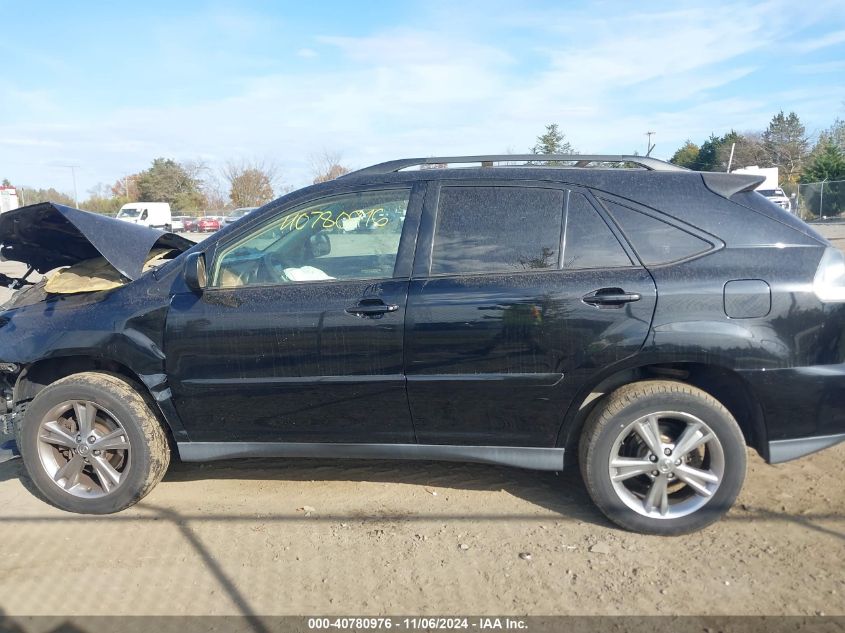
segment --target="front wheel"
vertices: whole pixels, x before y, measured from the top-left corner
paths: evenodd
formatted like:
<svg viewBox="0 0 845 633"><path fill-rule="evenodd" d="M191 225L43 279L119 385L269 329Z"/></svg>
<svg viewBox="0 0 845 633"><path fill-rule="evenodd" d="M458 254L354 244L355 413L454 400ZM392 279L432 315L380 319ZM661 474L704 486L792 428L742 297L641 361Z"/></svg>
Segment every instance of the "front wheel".
<svg viewBox="0 0 845 633"><path fill-rule="evenodd" d="M170 455L166 436L162 425L133 385L121 377L99 372L84 372L63 378L40 391L27 408L20 425L18 442L27 472L38 490L48 502L67 511L89 514L105 514L120 511L139 501L160 481L168 467Z"/></svg>
<svg viewBox="0 0 845 633"><path fill-rule="evenodd" d="M589 493L596 504L610 520L627 529L650 534L677 535L698 530L720 518L733 504L742 486L746 470L746 456L743 435L732 415L724 406L704 391L683 383L668 381L647 381L627 385L610 394L592 413L585 424L579 448L581 471Z"/></svg>

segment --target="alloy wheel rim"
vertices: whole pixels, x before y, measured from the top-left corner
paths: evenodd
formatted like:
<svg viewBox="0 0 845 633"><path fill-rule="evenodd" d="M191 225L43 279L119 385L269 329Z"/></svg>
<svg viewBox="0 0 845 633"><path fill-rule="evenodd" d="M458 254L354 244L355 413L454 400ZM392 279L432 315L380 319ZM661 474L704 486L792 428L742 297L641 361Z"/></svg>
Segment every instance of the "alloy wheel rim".
<svg viewBox="0 0 845 633"><path fill-rule="evenodd" d="M38 430L38 453L41 466L54 484L63 491L77 497L86 498L99 498L112 493L120 486L130 466L130 442L125 429L115 416L97 403L86 400L69 400L56 405L43 417Z"/></svg>
<svg viewBox="0 0 845 633"><path fill-rule="evenodd" d="M720 486L724 476L725 464L724 450L715 432L702 420L688 413L665 411L659 411L642 416L621 429L613 445L608 465L611 484L620 500L640 515L656 519L674 519L691 514L708 503Z"/></svg>

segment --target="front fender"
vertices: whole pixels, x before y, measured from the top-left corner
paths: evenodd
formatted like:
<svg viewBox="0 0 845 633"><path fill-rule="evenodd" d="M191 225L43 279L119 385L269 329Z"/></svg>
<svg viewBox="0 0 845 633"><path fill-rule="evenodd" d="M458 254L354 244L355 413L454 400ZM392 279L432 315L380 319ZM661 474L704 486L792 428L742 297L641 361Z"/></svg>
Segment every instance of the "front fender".
<svg viewBox="0 0 845 633"><path fill-rule="evenodd" d="M19 369L7 378L14 378L12 401L16 403L30 399L46 384L77 371L100 369L121 373L142 383L177 439L188 439L171 399L171 394L164 368L165 357L162 342L169 301L167 294L157 291L154 278L148 277L111 291L51 297L41 302L8 310L0 316L0 361L13 364Z"/></svg>

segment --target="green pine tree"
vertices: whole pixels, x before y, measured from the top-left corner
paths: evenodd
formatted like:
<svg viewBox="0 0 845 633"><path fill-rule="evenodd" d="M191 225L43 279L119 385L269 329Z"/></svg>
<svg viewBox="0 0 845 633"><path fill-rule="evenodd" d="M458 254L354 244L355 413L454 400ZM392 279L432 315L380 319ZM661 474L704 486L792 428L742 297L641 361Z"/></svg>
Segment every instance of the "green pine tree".
<svg viewBox="0 0 845 633"><path fill-rule="evenodd" d="M537 137L537 142L531 149L531 153L536 154L572 154L576 152L565 138L565 134L560 131L557 123L547 124L545 133ZM547 161L540 164L555 165L560 165L561 161Z"/></svg>
<svg viewBox="0 0 845 633"><path fill-rule="evenodd" d="M792 183L797 182L809 149L809 140L804 126L797 115L793 111L786 115L781 110L771 121L762 136L763 147L771 165L778 167L781 183Z"/></svg>

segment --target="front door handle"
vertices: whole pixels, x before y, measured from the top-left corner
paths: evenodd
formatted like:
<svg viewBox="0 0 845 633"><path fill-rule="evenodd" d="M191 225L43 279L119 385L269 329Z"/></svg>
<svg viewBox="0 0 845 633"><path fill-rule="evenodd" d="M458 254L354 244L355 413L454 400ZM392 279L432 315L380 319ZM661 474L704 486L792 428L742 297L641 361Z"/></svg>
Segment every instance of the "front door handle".
<svg viewBox="0 0 845 633"><path fill-rule="evenodd" d="M374 317L378 318L386 313L394 312L398 310L399 306L394 304L385 304L381 299L362 299L357 305L346 308L346 312L353 315L361 317Z"/></svg>
<svg viewBox="0 0 845 633"><path fill-rule="evenodd" d="M638 301L642 298L639 293L629 293L620 288L603 288L587 294L582 299L583 302L599 308L618 308L627 303Z"/></svg>

